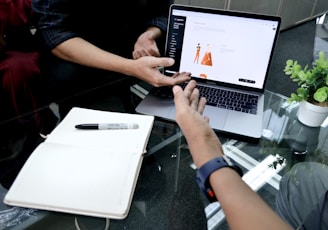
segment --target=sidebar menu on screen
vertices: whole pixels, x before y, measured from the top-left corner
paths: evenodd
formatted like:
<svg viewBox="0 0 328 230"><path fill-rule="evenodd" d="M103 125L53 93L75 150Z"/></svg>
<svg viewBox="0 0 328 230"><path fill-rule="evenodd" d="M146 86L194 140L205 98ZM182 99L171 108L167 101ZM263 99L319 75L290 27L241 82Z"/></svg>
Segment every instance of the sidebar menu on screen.
<svg viewBox="0 0 328 230"><path fill-rule="evenodd" d="M184 33L185 29L186 17L180 16L176 16L173 15L170 22L169 26L170 28L168 33L166 49L166 56L175 59L175 63L173 66L166 68L166 73L172 74L179 71L180 63L182 48Z"/></svg>

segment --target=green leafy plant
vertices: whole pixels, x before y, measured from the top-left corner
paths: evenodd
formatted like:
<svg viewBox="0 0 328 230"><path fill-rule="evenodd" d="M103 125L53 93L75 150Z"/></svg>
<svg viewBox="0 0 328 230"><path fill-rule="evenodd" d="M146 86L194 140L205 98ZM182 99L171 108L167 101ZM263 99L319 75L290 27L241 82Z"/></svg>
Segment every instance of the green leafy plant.
<svg viewBox="0 0 328 230"><path fill-rule="evenodd" d="M299 85L296 93L292 93L288 101L293 103L293 101L298 102L305 100L309 102L314 104L318 104L324 106L328 106L328 60L325 55L324 51L320 51L318 59L314 60L316 61L310 69L307 64L304 68L295 60L290 59L286 61L286 65L284 71L287 76L290 76L291 79Z"/></svg>

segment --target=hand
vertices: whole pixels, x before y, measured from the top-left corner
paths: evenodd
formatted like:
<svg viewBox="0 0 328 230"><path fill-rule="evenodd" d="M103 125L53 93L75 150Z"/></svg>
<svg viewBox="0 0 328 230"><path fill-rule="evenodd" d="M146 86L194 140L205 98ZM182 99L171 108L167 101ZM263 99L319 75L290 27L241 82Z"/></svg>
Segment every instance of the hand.
<svg viewBox="0 0 328 230"><path fill-rule="evenodd" d="M134 50L132 54L134 59L137 59L144 56L152 56L159 57L160 53L156 43L156 38L160 36L161 32L159 28L154 27L150 27L147 31L140 35L137 41L134 46Z"/></svg>
<svg viewBox="0 0 328 230"><path fill-rule="evenodd" d="M189 148L195 164L198 168L208 161L216 157L222 156L223 152L221 144L217 136L208 123L209 121L208 117L203 117L203 112L205 108L206 102L206 98L199 98L199 91L196 87L196 82L192 79L185 88L184 90L179 86L174 86L173 88L174 100L176 108L176 121L180 127L188 143Z"/></svg>
<svg viewBox="0 0 328 230"><path fill-rule="evenodd" d="M158 69L159 66L164 67L170 66L174 64L174 59L170 58L161 58L149 56L145 56L135 60L131 60L135 63L131 63L128 75L135 76L140 79L156 87L167 86L171 86L182 83L190 79L190 73L188 72L177 73L172 76L166 76L161 73Z"/></svg>

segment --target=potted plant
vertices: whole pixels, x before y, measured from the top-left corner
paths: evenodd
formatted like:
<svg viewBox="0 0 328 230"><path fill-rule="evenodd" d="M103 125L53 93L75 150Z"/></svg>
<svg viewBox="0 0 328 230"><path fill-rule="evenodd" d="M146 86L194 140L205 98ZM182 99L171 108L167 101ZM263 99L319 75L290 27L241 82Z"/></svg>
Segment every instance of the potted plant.
<svg viewBox="0 0 328 230"><path fill-rule="evenodd" d="M298 119L305 125L313 127L320 126L325 119L328 115L328 60L326 57L325 52L321 51L320 50L318 58L314 62L311 68L307 65L303 68L296 60L287 60L286 65L284 71L287 76L290 76L291 79L299 85L296 93L292 93L288 100L290 102L300 102L300 106L297 115Z"/></svg>

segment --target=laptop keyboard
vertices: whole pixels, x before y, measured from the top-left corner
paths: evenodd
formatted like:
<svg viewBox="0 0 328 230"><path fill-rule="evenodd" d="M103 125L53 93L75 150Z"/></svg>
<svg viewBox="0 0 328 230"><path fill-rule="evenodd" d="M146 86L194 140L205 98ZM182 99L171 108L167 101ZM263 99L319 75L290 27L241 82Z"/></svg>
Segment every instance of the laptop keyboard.
<svg viewBox="0 0 328 230"><path fill-rule="evenodd" d="M246 113L255 114L257 113L258 96L250 94L238 92L233 91L226 89L213 88L200 85L197 85L198 90L199 89L201 97L205 97L207 101L207 105L221 108L225 108L231 110L233 110ZM167 98L173 98L172 87L165 86L163 87L157 87L159 88L154 87L151 92L153 94L160 97ZM181 86L184 88L187 83L183 83Z"/></svg>
<svg viewBox="0 0 328 230"><path fill-rule="evenodd" d="M231 90L214 88L206 87L199 85L196 87L198 88L200 92L200 96L205 97L207 100L207 105L222 108L226 108L226 109L238 111L246 113L255 114L257 113L257 109L258 97L259 96L250 94L232 91Z"/></svg>

